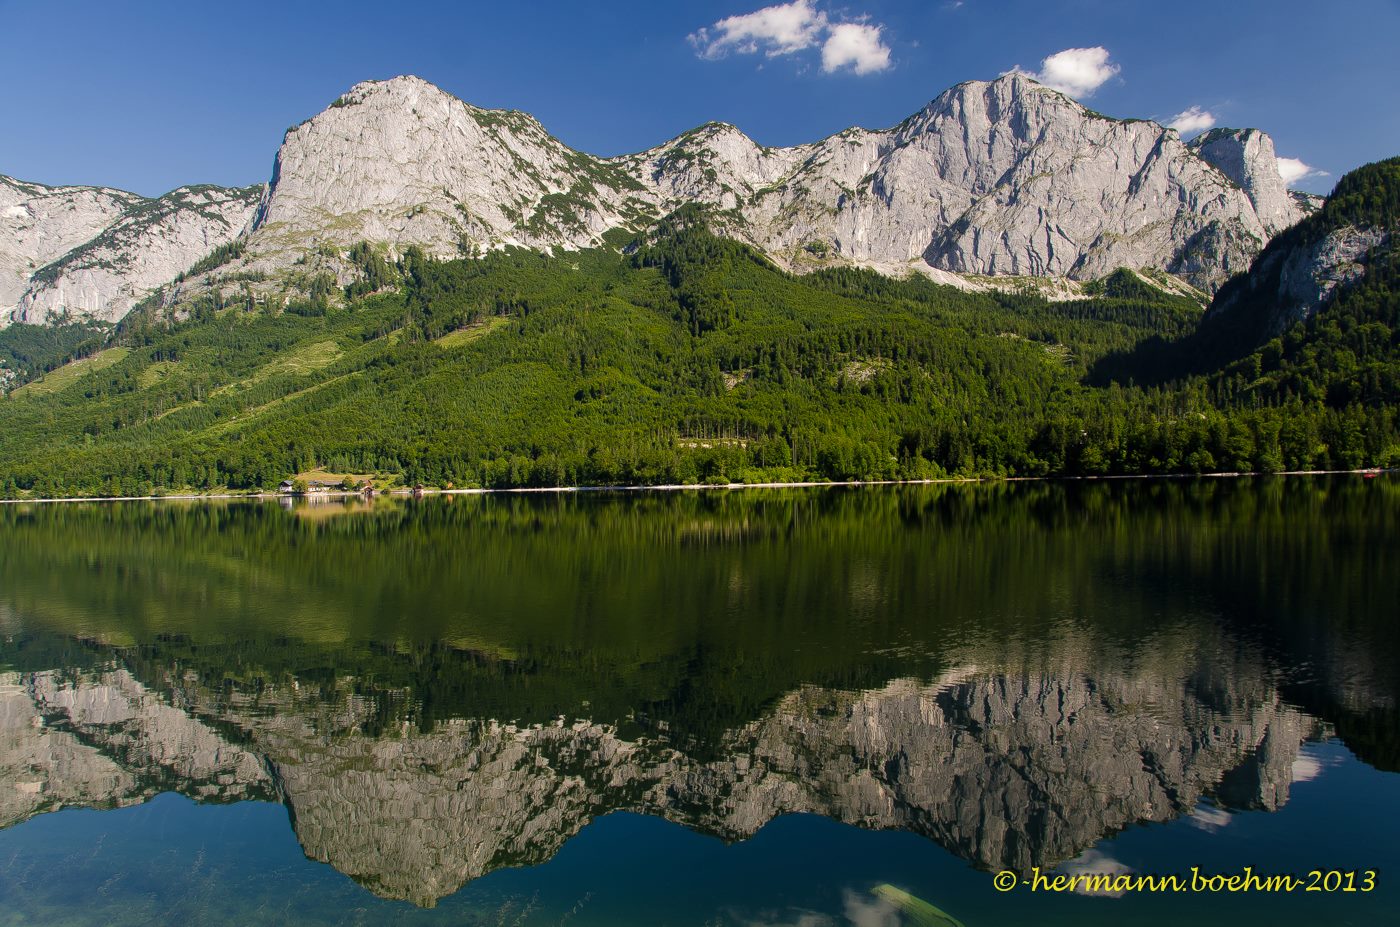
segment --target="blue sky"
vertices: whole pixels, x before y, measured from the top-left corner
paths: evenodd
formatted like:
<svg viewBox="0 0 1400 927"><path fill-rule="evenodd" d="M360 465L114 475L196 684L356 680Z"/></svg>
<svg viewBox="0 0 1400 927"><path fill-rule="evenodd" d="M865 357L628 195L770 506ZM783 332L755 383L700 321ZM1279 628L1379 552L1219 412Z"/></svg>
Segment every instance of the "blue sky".
<svg viewBox="0 0 1400 927"><path fill-rule="evenodd" d="M1274 136L1280 154L1319 171L1296 182L1298 187L1325 193L1339 175L1361 163L1400 154L1400 4L1397 0L1149 2L1137 0L888 0L763 2L399 2L123 2L0 0L0 20L7 38L0 62L0 173L43 182L103 184L154 195L183 183L247 184L267 180L284 129L317 112L357 81L412 72L477 105L529 110L568 145L602 155L641 150L711 119L734 123L764 145L811 141L851 125L892 126L959 80L988 79L1017 66L1063 82L1090 107L1114 116L1154 118L1166 123L1195 107L1207 114L1193 122L1260 127Z"/></svg>

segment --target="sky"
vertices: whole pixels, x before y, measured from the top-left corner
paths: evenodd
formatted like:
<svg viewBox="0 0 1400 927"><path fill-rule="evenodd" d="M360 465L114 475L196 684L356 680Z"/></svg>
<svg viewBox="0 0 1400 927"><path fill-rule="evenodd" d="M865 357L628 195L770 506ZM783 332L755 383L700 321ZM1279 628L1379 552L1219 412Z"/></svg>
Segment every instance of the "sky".
<svg viewBox="0 0 1400 927"><path fill-rule="evenodd" d="M1400 154L1400 0L1209 0L1064 0L862 0L575 2L335 2L241 0L233 3L60 0L0 0L0 87L0 174L51 184L95 184L155 195L186 183L250 184L268 180L284 130L319 111L358 81L413 73L478 106L524 109L572 147L604 156L642 150L711 120L733 123L763 145L808 142L853 125L879 129L896 124L953 84L1019 70L1036 75L1102 113L1176 123L1186 137L1213 125L1258 127L1271 134L1295 187L1325 194L1343 173L1361 164Z"/></svg>

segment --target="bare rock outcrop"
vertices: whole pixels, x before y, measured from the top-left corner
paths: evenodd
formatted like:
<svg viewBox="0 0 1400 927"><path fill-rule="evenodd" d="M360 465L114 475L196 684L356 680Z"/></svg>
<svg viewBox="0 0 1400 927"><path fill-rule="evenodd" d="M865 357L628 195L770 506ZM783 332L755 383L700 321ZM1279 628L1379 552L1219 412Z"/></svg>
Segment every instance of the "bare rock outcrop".
<svg viewBox="0 0 1400 927"><path fill-rule="evenodd" d="M1273 235L1296 223L1309 211L1287 187L1279 172L1276 152L1271 137L1256 129L1217 128L1202 134L1191 141L1189 147L1243 190L1250 200L1260 221L1269 235Z"/></svg>
<svg viewBox="0 0 1400 927"><path fill-rule="evenodd" d="M36 814L72 806L109 808L138 804L162 791L175 790L199 799L226 801L272 796L271 779L257 756L232 744L205 723L173 705L119 668L100 673L75 675L59 671L0 674L0 825L10 826Z"/></svg>
<svg viewBox="0 0 1400 927"><path fill-rule="evenodd" d="M731 126L711 125L644 154L618 160L657 191L663 210L695 199L739 215L738 233L786 265L799 268L835 258L876 266L922 267L975 275L1022 275L1093 279L1121 266L1164 269L1203 289L1212 289L1233 272L1245 269L1270 235L1304 215L1292 197L1265 201L1267 219L1242 187L1168 129L1149 121L1112 119L1096 113L1023 75L1011 74L990 82L968 82L954 87L893 129L874 132L854 128L811 145L782 149L761 149ZM1262 156L1273 144L1262 132L1250 134L1260 152L1249 164L1260 190L1284 187L1275 164Z"/></svg>

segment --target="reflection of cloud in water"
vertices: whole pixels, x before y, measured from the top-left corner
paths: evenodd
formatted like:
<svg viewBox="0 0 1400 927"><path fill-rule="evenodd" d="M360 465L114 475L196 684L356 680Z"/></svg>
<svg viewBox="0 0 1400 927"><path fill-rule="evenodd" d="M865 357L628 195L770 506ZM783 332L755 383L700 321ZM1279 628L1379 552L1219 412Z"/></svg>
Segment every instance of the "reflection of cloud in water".
<svg viewBox="0 0 1400 927"><path fill-rule="evenodd" d="M1310 781L1320 776L1327 768L1338 764L1340 759L1333 757L1320 757L1309 746L1305 745L1293 762L1291 768L1292 779L1294 783Z"/></svg>
<svg viewBox="0 0 1400 927"><path fill-rule="evenodd" d="M902 921L898 910L889 902L882 898L866 896L846 889L844 893L844 910L847 921L853 927L900 927Z"/></svg>
<svg viewBox="0 0 1400 927"><path fill-rule="evenodd" d="M1208 804L1201 804L1191 813L1190 818L1192 825L1200 829L1212 832L1218 831L1228 825L1232 818L1231 813L1217 806Z"/></svg>
<svg viewBox="0 0 1400 927"><path fill-rule="evenodd" d="M1057 870L1069 876L1113 875L1132 874L1135 870L1098 849L1090 849L1074 859L1060 865ZM1080 883L1074 887L1075 893L1092 897L1117 898L1123 895L1124 891L1089 891Z"/></svg>
<svg viewBox="0 0 1400 927"><path fill-rule="evenodd" d="M746 927L901 927L904 923L897 907L889 901L871 894L845 889L843 893L843 917L839 919L831 915L813 911L795 910L783 915L773 915L779 919L760 918L736 919Z"/></svg>

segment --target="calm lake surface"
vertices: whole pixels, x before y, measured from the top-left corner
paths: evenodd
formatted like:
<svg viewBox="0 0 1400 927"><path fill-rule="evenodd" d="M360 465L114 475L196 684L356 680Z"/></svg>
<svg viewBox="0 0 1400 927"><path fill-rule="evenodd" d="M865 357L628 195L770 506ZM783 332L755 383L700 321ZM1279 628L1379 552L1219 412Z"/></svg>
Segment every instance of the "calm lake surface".
<svg viewBox="0 0 1400 927"><path fill-rule="evenodd" d="M0 924L63 924L900 925L966 924L1395 924L1400 909L1400 478L1344 478L1056 483L639 494L502 495L286 506L275 502L0 505ZM1098 895L995 890L996 872L1205 874L1292 873L1375 870L1371 892Z"/></svg>

